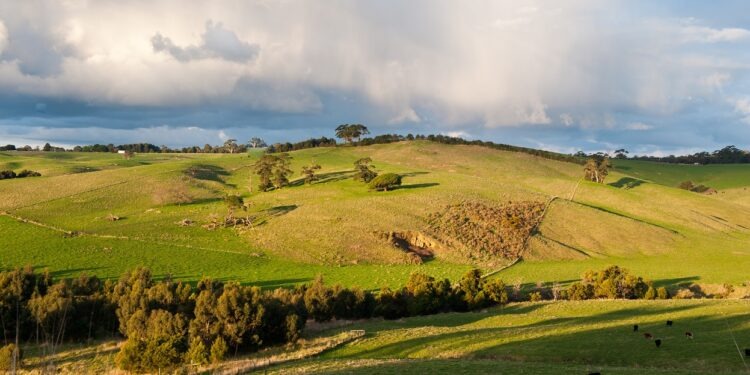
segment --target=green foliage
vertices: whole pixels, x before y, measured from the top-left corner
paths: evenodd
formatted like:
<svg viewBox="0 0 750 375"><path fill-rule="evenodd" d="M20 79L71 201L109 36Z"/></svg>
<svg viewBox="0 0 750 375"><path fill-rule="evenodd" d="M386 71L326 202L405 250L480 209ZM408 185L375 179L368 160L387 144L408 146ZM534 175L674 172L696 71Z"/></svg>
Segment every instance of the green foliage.
<svg viewBox="0 0 750 375"><path fill-rule="evenodd" d="M322 276L318 275L313 282L307 289L304 296L305 305L309 314L309 316L318 322L330 321L333 317L334 291L324 285Z"/></svg>
<svg viewBox="0 0 750 375"><path fill-rule="evenodd" d="M209 352L202 339L198 337L194 337L191 341L187 352L185 358L186 362L193 364L203 365L209 363Z"/></svg>
<svg viewBox="0 0 750 375"><path fill-rule="evenodd" d="M643 299L652 300L656 299L657 297L657 293L655 288L651 285L649 285L647 290L643 298Z"/></svg>
<svg viewBox="0 0 750 375"><path fill-rule="evenodd" d="M318 178L316 174L315 176L315 171L321 169L321 166L313 162L313 163L307 166L303 166L302 171L302 173L304 177L304 181L306 184L310 184L317 180Z"/></svg>
<svg viewBox="0 0 750 375"><path fill-rule="evenodd" d="M568 299L573 300L585 300L593 298L594 294L594 289L593 285L580 283L580 282L572 283L567 292Z"/></svg>
<svg viewBox="0 0 750 375"><path fill-rule="evenodd" d="M392 189L396 186L400 186L402 182L402 178L400 175L392 173L385 173L387 174L380 175L372 179L369 183L369 189L374 190L381 191L379 190L386 191Z"/></svg>
<svg viewBox="0 0 750 375"><path fill-rule="evenodd" d="M288 177L293 173L290 168L291 158L286 152L279 154L265 154L252 165L252 170L258 175L259 179L258 186L261 191L266 191L273 187L279 189L285 186L289 183Z"/></svg>
<svg viewBox="0 0 750 375"><path fill-rule="evenodd" d="M369 134L367 127L361 124L342 124L335 129L336 137L346 140L347 143L351 143L355 137L358 139L363 135Z"/></svg>
<svg viewBox="0 0 750 375"><path fill-rule="evenodd" d="M20 349L13 343L0 347L0 371L9 371L13 369L14 361L15 356L15 368L17 369L21 367L22 353Z"/></svg>
<svg viewBox="0 0 750 375"><path fill-rule="evenodd" d="M662 286L657 289L657 298L661 300L668 299L670 298L670 295L667 289L665 289L667 288Z"/></svg>
<svg viewBox="0 0 750 375"><path fill-rule="evenodd" d="M532 302L538 302L543 300L543 297L540 291L535 291L529 294L529 300Z"/></svg>
<svg viewBox="0 0 750 375"><path fill-rule="evenodd" d="M372 159L368 157L358 159L354 163L355 171L354 180L357 181L368 183L378 176L374 170L370 169L375 167L371 165Z"/></svg>
<svg viewBox="0 0 750 375"><path fill-rule="evenodd" d="M228 351L228 347L226 341L222 337L218 337L211 346L210 353L210 357L211 363L218 363L223 361Z"/></svg>
<svg viewBox="0 0 750 375"><path fill-rule="evenodd" d="M612 166L610 161L608 157L604 156L596 156L588 159L584 166L584 174L586 180L595 182L603 184L606 177L607 177Z"/></svg>

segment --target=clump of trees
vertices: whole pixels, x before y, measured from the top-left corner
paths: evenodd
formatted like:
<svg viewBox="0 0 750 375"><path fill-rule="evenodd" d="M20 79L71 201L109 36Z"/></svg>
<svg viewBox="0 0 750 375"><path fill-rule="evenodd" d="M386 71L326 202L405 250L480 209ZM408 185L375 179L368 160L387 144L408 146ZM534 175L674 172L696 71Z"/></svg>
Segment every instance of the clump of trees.
<svg viewBox="0 0 750 375"><path fill-rule="evenodd" d="M355 172L353 177L355 181L358 181L368 183L374 179L378 174L373 170L374 166L370 157L367 157L358 159L354 162Z"/></svg>
<svg viewBox="0 0 750 375"><path fill-rule="evenodd" d="M647 156L636 156L631 159L639 160L653 161L669 163L692 164L731 164L750 163L750 151L740 149L733 145L730 145L718 150L711 152L704 151L690 155L684 155L680 156L670 155L665 157Z"/></svg>
<svg viewBox="0 0 750 375"><path fill-rule="evenodd" d="M320 147L336 147L336 140L334 139L323 137L318 138L311 138L307 140L301 142L293 143L288 142L284 143L276 143L267 147L266 152L270 153L289 152L304 149Z"/></svg>
<svg viewBox="0 0 750 375"><path fill-rule="evenodd" d="M283 153L281 154L265 154L257 161L252 166L253 171L258 175L259 179L258 186L261 191L266 191L272 188L279 189L288 185L292 172L290 168L291 158L289 154Z"/></svg>
<svg viewBox="0 0 750 375"><path fill-rule="evenodd" d="M322 323L334 319L364 319L374 317L390 319L455 311L469 311L521 300L616 298L670 298L667 289L659 288L619 267L613 266L603 270L586 272L580 281L563 290L558 286L547 288L540 284L525 293L520 283L511 287L499 279L483 278L480 270L471 270L455 283L420 273L412 273L403 288L384 288L376 293L338 285L328 286L320 276L309 284L290 289L262 290L256 287L204 278L194 286L169 279L155 281L149 269L139 268L123 274L119 280L103 282L95 277L84 276L56 281L47 272L37 273L28 267L0 273L0 370L15 370L22 364L20 346L24 342L44 342L53 354L59 344L110 336L114 331L126 339L116 357L118 368L133 372L171 371L185 364L200 365L219 362L229 356L255 351L266 346L294 342L299 338L308 318Z"/></svg>
<svg viewBox="0 0 750 375"><path fill-rule="evenodd" d="M366 135L370 133L367 127L361 124L342 124L335 129L336 137L343 139L348 143L352 143L355 138L359 141L362 135Z"/></svg>
<svg viewBox="0 0 750 375"><path fill-rule="evenodd" d="M393 173L387 173L378 176L374 178L370 181L368 186L372 190L381 191L387 191L397 186L400 186L402 182L402 178L400 175Z"/></svg>
<svg viewBox="0 0 750 375"><path fill-rule="evenodd" d="M587 160L584 166L584 176L586 180L595 182L603 184L612 166L608 156L595 155Z"/></svg>
<svg viewBox="0 0 750 375"><path fill-rule="evenodd" d="M11 170L4 170L0 171L0 180L7 179L20 178L33 177L37 177L42 175L38 172L24 169L17 173Z"/></svg>

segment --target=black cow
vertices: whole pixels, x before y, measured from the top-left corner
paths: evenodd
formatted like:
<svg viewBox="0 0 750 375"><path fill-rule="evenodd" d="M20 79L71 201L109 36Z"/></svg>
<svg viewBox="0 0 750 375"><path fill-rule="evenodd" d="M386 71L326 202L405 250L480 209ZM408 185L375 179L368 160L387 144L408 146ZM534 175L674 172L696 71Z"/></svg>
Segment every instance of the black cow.
<svg viewBox="0 0 750 375"><path fill-rule="evenodd" d="M639 330L639 326L637 324L633 326L633 332L637 332Z"/></svg>
<svg viewBox="0 0 750 375"><path fill-rule="evenodd" d="M671 320L667 320L666 323L666 325L671 327L673 325L673 321Z"/></svg>
<svg viewBox="0 0 750 375"><path fill-rule="evenodd" d="M750 357L750 349L747 348L743 351L745 351L745 356Z"/></svg>
<svg viewBox="0 0 750 375"><path fill-rule="evenodd" d="M662 340L660 339L656 339L655 342L657 348L659 348L661 346Z"/></svg>
<svg viewBox="0 0 750 375"><path fill-rule="evenodd" d="M644 333L644 338L649 340L653 338L652 334L648 333Z"/></svg>
<svg viewBox="0 0 750 375"><path fill-rule="evenodd" d="M692 332L686 332L685 335L687 338L692 340L693 339L693 335Z"/></svg>

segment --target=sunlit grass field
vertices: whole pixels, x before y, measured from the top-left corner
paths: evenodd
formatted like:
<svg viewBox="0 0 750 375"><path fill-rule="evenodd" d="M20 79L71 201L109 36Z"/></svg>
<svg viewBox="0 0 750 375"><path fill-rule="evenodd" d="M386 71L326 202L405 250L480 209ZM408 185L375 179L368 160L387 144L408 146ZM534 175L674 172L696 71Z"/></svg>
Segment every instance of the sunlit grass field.
<svg viewBox="0 0 750 375"><path fill-rule="evenodd" d="M155 274L194 282L204 275L267 286L301 284L322 273L329 281L369 288L401 285L414 270L454 279L473 266L489 272L507 262L477 263L445 250L423 265L410 265L405 253L379 238L377 232L400 231L427 232L427 217L447 205L470 199L497 203L522 200L551 202L547 215L530 242L523 261L496 276L526 284L556 281L566 283L578 279L583 271L618 264L663 285L690 282L714 284L747 282L750 265L750 209L718 194L710 196L683 191L648 175L671 172L675 181L684 179L676 169L693 167L617 161L617 168L603 185L580 181L581 165L473 146L450 146L421 141L372 146L310 149L291 153L294 175L290 187L261 194L249 167L261 154L139 154L127 161L117 154L0 152L0 168L39 170L44 177L0 181L0 210L54 229L17 221L9 216L0 217L0 267L9 268L31 264L69 277L81 272L112 278L137 265L151 266ZM354 160L369 155L378 172L395 172L405 176L402 188L388 192L373 192L351 178ZM248 214L260 218L252 229L240 231L230 228L206 230L201 225L228 213L222 199L225 194L241 194L249 205ZM712 186L744 189L739 166L707 166L715 169ZM320 180L312 185L301 184L301 166L314 162L321 165ZM71 238L53 229L83 233ZM186 219L194 223L186 227L178 224ZM187 194L188 202L173 198ZM106 220L112 214L121 220Z"/></svg>
<svg viewBox="0 0 750 375"><path fill-rule="evenodd" d="M326 353L319 358L276 368L271 373L329 373L342 374L411 373L508 374L586 374L596 372L604 374L745 374L747 370L739 349L750 346L750 302L744 300L722 301L582 301L516 304L477 312L443 314L392 321L378 321L355 323L344 329L365 329L366 337ZM653 341L645 339L643 333L649 333L664 342L659 349ZM666 320L674 320L674 326L666 327ZM684 335L690 331L695 339L690 340ZM633 332L633 324L639 324L639 332Z"/></svg>

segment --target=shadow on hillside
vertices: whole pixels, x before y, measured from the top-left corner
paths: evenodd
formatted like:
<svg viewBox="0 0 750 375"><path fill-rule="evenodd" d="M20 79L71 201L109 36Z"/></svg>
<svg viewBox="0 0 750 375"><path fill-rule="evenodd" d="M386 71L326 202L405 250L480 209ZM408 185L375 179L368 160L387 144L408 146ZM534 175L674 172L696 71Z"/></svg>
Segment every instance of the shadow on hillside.
<svg viewBox="0 0 750 375"><path fill-rule="evenodd" d="M420 184L415 184L401 185L394 188L392 189L394 190L409 189L415 189L431 187L440 185L438 184L440 183L418 183Z"/></svg>
<svg viewBox="0 0 750 375"><path fill-rule="evenodd" d="M4 162L2 169L18 169L21 167L21 163L19 162L6 162L5 164Z"/></svg>
<svg viewBox="0 0 750 375"><path fill-rule="evenodd" d="M68 172L75 174L82 173L86 173L100 171L101 169L96 167L84 166L72 166L68 168Z"/></svg>
<svg viewBox="0 0 750 375"><path fill-rule="evenodd" d="M312 183L313 185L340 181L352 178L355 172L354 170L349 170L345 171L341 171L316 174L316 180ZM304 177L302 177L290 182L289 185L291 187L301 186L305 184Z"/></svg>
<svg viewBox="0 0 750 375"><path fill-rule="evenodd" d="M184 171L185 174L191 177L199 180L212 181L218 182L225 185L234 187L234 184L227 184L224 179L225 177L230 176L229 172L223 168L215 165L205 164L197 164L199 165L194 165L188 168Z"/></svg>
<svg viewBox="0 0 750 375"><path fill-rule="evenodd" d="M497 327L487 323L470 324L494 317L502 326L503 318L530 313L526 308L538 309L549 304L515 305L491 309L485 313L479 312L456 314L435 315L428 318L410 318L390 325L364 326L370 338L374 332L399 330L427 325L423 319L429 319L429 326L456 327L457 331L431 330L418 336L382 345L374 348L336 353L336 359L371 358L407 358L423 353L427 349L448 353L454 351L462 357L492 359L522 359L531 361L560 362L602 366L611 365L641 367L646 366L666 367L678 366L684 361L690 366L722 367L726 365L728 358L734 358L730 369L738 371L743 369L736 349L731 343L724 345L729 338L728 326L734 327L736 337L745 337L749 328L736 329L743 326L749 315L736 315L726 318L715 316L697 316L680 318L685 312L703 306L699 304L672 305L661 301L652 301L636 307L629 307L621 302L618 306L626 307L598 314L583 316L556 316L553 312L527 324L514 324ZM649 332L663 341L662 348L657 349L653 341L644 339L643 332ZM687 340L683 334L687 330L695 333L696 340ZM704 356L700 362L689 362L697 352ZM666 319L674 320L675 327L666 327ZM633 323L641 326L640 332L633 332ZM579 302L560 302L576 307ZM595 302L590 302L593 309L598 307Z"/></svg>
<svg viewBox="0 0 750 375"><path fill-rule="evenodd" d="M429 172L421 171L417 171L413 172L401 173L400 176L405 177L416 177L414 176L429 174Z"/></svg>
<svg viewBox="0 0 750 375"><path fill-rule="evenodd" d="M288 279L270 280L251 282L246 282L241 285L257 286L263 289L288 288L292 288L299 284L309 282L313 280L312 278L292 278Z"/></svg>
<svg viewBox="0 0 750 375"><path fill-rule="evenodd" d="M577 201L571 201L573 203L590 208L624 218L639 222L648 225L666 230L674 234L679 234L678 231L659 224L654 223L638 218L637 218L620 213L601 207L590 204Z"/></svg>
<svg viewBox="0 0 750 375"><path fill-rule="evenodd" d="M49 272L51 276L55 279L68 278L72 278L76 277L81 274L85 274L92 277L95 273L95 271L102 270L109 267L87 267L85 268L74 268L52 271ZM43 269L48 266L36 266L35 269Z"/></svg>
<svg viewBox="0 0 750 375"><path fill-rule="evenodd" d="M607 184L609 185L618 188L631 189L639 186L647 182L642 180L629 177L622 177L618 181Z"/></svg>
<svg viewBox="0 0 750 375"><path fill-rule="evenodd" d="M253 220L253 226L261 226L265 224L270 220L277 217L285 215L294 210L298 208L298 205L285 205L283 206L278 206L266 209L256 213L252 220Z"/></svg>

